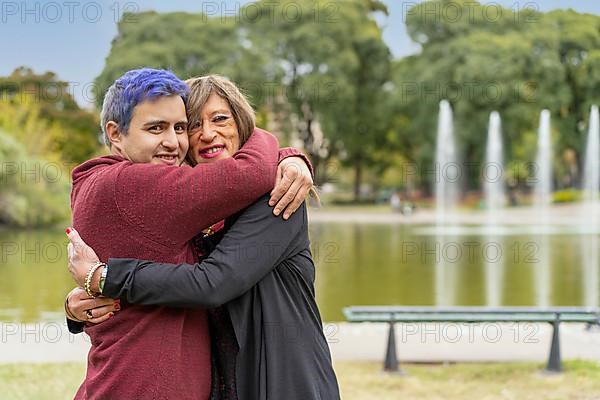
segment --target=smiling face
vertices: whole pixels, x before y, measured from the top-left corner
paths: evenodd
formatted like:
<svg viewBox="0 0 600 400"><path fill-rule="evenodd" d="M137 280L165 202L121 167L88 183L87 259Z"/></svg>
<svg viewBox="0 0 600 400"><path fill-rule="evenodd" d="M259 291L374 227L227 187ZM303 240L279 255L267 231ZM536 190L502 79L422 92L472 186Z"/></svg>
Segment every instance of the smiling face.
<svg viewBox="0 0 600 400"><path fill-rule="evenodd" d="M208 98L200 112L200 120L192 126L189 127L190 158L197 163L204 163L211 162L230 157L240 149L240 141L238 127L233 116L231 109L227 101L222 98L217 94L213 93Z"/></svg>
<svg viewBox="0 0 600 400"><path fill-rule="evenodd" d="M189 146L187 131L187 120L184 102L180 96L175 95L171 96L162 96L141 102L134 109L126 136L119 132L117 124L113 121L107 122L106 131L112 144L111 149L115 151L120 155L136 163L151 163L171 165L180 165L184 159Z"/></svg>

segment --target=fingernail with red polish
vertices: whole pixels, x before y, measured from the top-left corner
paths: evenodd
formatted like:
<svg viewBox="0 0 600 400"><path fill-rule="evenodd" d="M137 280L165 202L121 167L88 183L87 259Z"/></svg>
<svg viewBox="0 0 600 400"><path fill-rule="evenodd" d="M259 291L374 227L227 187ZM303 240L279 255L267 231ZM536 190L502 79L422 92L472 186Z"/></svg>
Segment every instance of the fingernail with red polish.
<svg viewBox="0 0 600 400"><path fill-rule="evenodd" d="M119 304L115 304L114 308L115 308L116 311L119 311L120 309L120 305Z"/></svg>
<svg viewBox="0 0 600 400"><path fill-rule="evenodd" d="M115 313L111 312L109 313L110 317L113 317L115 315L113 314Z"/></svg>
<svg viewBox="0 0 600 400"><path fill-rule="evenodd" d="M69 235L71 231L71 228L69 227L68 226L65 230L66 234Z"/></svg>

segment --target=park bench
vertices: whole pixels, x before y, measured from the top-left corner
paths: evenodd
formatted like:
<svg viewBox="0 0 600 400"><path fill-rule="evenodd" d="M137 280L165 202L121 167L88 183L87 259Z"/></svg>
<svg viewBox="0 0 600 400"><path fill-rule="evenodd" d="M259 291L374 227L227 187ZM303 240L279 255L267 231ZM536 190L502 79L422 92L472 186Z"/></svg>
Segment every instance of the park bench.
<svg viewBox="0 0 600 400"><path fill-rule="evenodd" d="M560 352L559 331L560 322L580 322L592 325L600 325L600 309L585 307L554 307L544 308L522 307L443 307L409 306L352 306L344 308L343 312L348 322L370 322L389 323L388 341L384 363L384 370L390 372L401 372L396 354L395 331L395 323L436 322L468 323L489 322L502 322L533 323L546 322L553 325L553 332L548 361L546 370L550 372L560 372L562 369Z"/></svg>

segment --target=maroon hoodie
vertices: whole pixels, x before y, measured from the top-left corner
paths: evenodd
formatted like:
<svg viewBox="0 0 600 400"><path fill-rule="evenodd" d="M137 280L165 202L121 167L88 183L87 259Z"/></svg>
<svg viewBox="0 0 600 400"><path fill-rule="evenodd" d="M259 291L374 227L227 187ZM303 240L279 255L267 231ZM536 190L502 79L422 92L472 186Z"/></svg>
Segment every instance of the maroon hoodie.
<svg viewBox="0 0 600 400"><path fill-rule="evenodd" d="M196 168L134 163L117 156L105 156L88 161L74 169L71 199L73 226L96 252L101 260L107 261L109 257L145 259L169 263L192 263L196 262L191 240L200 231L250 205L273 187L279 157L300 155L296 149L278 150L278 140L269 133L257 129L241 150L231 158L208 164L199 164ZM91 338L86 377L74 399L130 400L139 399L209 399L211 384L211 356L207 315L205 310L149 306L129 305L122 301L122 309L107 321L97 325L87 324L85 331Z"/></svg>

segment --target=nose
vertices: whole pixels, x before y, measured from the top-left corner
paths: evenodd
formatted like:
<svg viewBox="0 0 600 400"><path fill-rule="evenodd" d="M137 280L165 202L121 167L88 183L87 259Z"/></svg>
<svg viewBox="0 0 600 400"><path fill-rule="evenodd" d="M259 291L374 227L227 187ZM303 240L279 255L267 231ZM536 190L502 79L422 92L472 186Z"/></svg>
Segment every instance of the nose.
<svg viewBox="0 0 600 400"><path fill-rule="evenodd" d="M176 133L174 127L171 127L171 128L167 130L163 133L163 137L162 144L167 150L176 150L178 146L177 134Z"/></svg>
<svg viewBox="0 0 600 400"><path fill-rule="evenodd" d="M205 122L202 129L200 138L203 142L207 143L211 143L215 137L216 136L216 132L212 128L210 123Z"/></svg>

